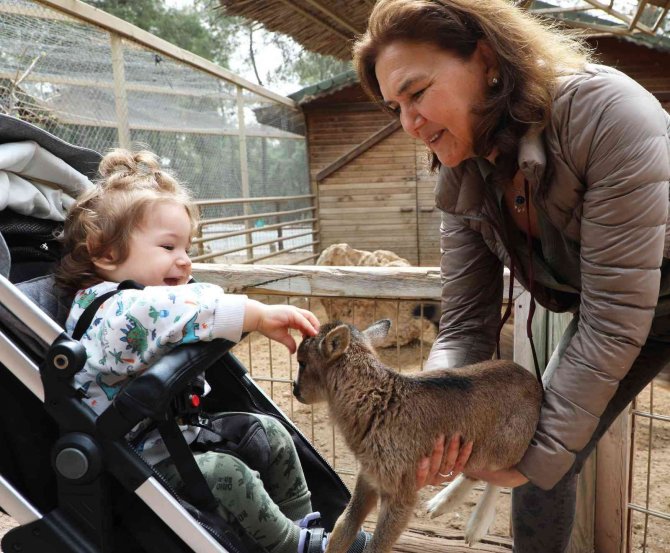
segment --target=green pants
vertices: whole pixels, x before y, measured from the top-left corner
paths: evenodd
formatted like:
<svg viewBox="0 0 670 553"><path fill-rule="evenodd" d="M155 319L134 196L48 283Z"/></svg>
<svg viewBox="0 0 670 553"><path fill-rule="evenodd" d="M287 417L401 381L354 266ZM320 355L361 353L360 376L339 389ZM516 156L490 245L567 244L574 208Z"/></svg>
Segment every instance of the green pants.
<svg viewBox="0 0 670 553"><path fill-rule="evenodd" d="M260 546L271 553L297 553L300 528L293 522L312 512L311 495L307 487L303 471L291 437L283 425L271 417L260 415L254 415L264 429L271 452L269 466L262 481L258 472L249 468L245 462L234 455L213 451L195 454L196 461L219 504L219 513L235 527L240 526ZM177 492L183 484L175 466L168 458L157 464L156 468Z"/></svg>

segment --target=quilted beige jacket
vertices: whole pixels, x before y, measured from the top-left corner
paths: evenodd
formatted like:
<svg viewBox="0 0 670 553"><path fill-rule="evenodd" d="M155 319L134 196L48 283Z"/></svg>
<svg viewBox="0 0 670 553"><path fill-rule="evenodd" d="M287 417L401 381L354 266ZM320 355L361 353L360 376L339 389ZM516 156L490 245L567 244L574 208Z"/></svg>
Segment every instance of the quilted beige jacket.
<svg viewBox="0 0 670 553"><path fill-rule="evenodd" d="M518 467L534 484L549 490L572 466L576 454L587 444L607 404L647 339L658 298L662 259L670 256L669 193L670 169L670 118L653 96L627 76L611 68L589 65L583 73L563 78L556 92L550 124L541 134L529 133L520 144L519 165L532 187L535 206L559 232L579 245L581 285L578 296L535 285L537 302L554 311L580 311L578 328L547 387L540 422L533 441ZM426 367L455 367L491 358L494 348L503 292L502 267L511 263L500 229L503 224L495 193L485 184L475 160L468 160L455 169L442 168L436 189L436 205L443 211L441 235L443 289L442 298L443 313L438 337ZM527 276L517 272L517 280L527 287Z"/></svg>

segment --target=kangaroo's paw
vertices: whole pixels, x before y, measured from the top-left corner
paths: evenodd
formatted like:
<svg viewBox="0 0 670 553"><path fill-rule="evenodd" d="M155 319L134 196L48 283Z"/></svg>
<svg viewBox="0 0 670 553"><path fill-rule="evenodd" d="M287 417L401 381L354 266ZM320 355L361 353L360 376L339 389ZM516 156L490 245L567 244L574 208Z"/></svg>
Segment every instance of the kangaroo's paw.
<svg viewBox="0 0 670 553"><path fill-rule="evenodd" d="M465 541L470 547L482 540L487 533L495 517L495 506L498 496L499 487L487 484L482 495L470 517L466 526L465 533Z"/></svg>
<svg viewBox="0 0 670 553"><path fill-rule="evenodd" d="M427 502L426 508L430 518L434 518L442 514L453 510L465 501L466 497L475 485L477 481L468 478L461 474L452 482Z"/></svg>

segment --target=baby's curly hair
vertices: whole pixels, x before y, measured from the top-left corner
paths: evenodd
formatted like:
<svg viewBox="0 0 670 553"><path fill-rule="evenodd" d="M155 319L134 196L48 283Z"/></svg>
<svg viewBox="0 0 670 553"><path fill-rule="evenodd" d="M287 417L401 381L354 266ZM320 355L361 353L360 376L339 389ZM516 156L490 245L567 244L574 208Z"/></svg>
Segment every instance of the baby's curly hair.
<svg viewBox="0 0 670 553"><path fill-rule="evenodd" d="M158 158L154 153L145 150L134 152L123 149L114 149L101 160L99 168L100 177L92 188L83 193L69 211L59 238L63 246L63 256L55 274L57 288L67 295L73 295L78 290L103 281L96 273L94 261L111 252L117 263L122 263L129 256L129 243L132 233L142 222L148 208L162 202L175 203L184 207L189 215L193 236L198 226L198 212L188 191L169 174L161 168Z"/></svg>

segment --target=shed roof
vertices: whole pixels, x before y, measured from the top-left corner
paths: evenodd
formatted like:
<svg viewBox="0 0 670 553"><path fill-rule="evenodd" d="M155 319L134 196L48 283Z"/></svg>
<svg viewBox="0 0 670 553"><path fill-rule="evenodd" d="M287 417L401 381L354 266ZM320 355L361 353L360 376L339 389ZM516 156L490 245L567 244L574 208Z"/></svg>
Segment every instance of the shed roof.
<svg viewBox="0 0 670 553"><path fill-rule="evenodd" d="M359 81L355 71L352 69L317 83L307 86L287 96L292 99L299 105L307 104L314 100L334 93L345 88L358 84Z"/></svg>
<svg viewBox="0 0 670 553"><path fill-rule="evenodd" d="M369 14L376 0L218 0L227 13L262 23L268 30L289 35L306 49L342 59L349 59L353 40L365 31ZM655 48L670 48L670 0L632 0L626 3L602 0L555 0L551 3L528 0L520 0L516 2L528 6L532 12L564 22L567 26L585 30L590 33L618 35Z"/></svg>

